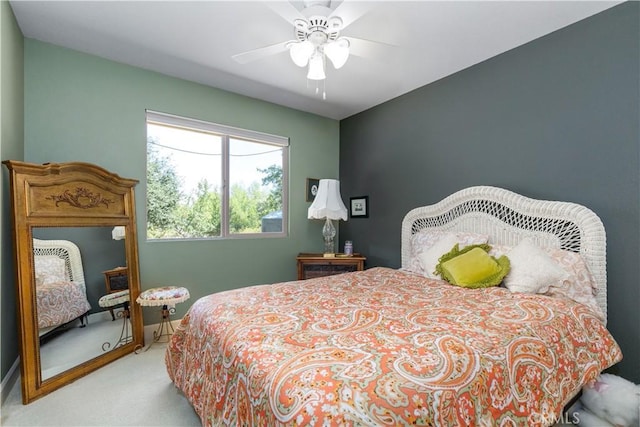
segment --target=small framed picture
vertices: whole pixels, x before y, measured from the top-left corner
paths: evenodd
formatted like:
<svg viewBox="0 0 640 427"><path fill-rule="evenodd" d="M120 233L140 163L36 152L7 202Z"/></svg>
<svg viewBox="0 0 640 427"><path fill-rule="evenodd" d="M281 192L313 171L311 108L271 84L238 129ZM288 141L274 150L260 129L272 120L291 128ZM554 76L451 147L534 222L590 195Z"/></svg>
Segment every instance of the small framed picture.
<svg viewBox="0 0 640 427"><path fill-rule="evenodd" d="M369 218L368 200L368 196L360 196L358 197L354 197L350 198L350 214L351 218Z"/></svg>
<svg viewBox="0 0 640 427"><path fill-rule="evenodd" d="M319 186L319 179L310 178L306 178L306 201L309 202L313 202L317 193Z"/></svg>

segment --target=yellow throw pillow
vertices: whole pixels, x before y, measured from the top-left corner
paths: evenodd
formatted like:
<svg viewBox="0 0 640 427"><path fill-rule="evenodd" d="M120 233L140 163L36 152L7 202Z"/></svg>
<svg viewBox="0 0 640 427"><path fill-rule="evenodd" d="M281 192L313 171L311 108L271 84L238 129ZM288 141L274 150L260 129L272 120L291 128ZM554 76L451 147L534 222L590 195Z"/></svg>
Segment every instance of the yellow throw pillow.
<svg viewBox="0 0 640 427"><path fill-rule="evenodd" d="M499 285L510 270L510 264L509 260L505 255L497 259L487 253L490 248L488 245L473 245L460 250L457 243L451 251L441 257L440 262L436 267L436 272L445 280L452 284L463 287L472 288L481 288L495 286Z"/></svg>

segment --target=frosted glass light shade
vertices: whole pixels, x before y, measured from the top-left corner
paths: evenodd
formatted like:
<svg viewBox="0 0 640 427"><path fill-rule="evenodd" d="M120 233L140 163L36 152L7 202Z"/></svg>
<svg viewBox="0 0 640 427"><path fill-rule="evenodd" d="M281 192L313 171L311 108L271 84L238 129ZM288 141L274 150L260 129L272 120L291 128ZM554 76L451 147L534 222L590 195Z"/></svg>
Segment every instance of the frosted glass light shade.
<svg viewBox="0 0 640 427"><path fill-rule="evenodd" d="M289 50L291 59L297 66L302 67L307 65L315 49L312 43L307 40L305 41L291 44Z"/></svg>
<svg viewBox="0 0 640 427"><path fill-rule="evenodd" d="M324 57L320 54L314 54L309 61L309 68L307 78L311 80L324 80L326 77L324 69Z"/></svg>
<svg viewBox="0 0 640 427"><path fill-rule="evenodd" d="M340 193L338 180L328 179L321 179L319 182L319 186L317 194L312 204L308 210L308 219L327 219L336 220L338 219L347 220L347 209L342 200Z"/></svg>
<svg viewBox="0 0 640 427"><path fill-rule="evenodd" d="M331 61L333 65L336 69L340 69L346 62L349 56L349 50L350 44L348 40L344 38L341 38L333 42L329 43L324 46L324 52Z"/></svg>

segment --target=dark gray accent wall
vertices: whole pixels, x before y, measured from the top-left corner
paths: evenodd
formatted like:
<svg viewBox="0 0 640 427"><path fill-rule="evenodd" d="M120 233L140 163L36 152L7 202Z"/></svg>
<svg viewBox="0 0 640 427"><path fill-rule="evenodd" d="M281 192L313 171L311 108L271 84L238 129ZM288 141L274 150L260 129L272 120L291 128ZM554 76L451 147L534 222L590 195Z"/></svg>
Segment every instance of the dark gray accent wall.
<svg viewBox="0 0 640 427"><path fill-rule="evenodd" d="M23 38L8 1L0 1L0 156L0 160L14 159L19 160L24 158L24 66ZM12 240L11 213L11 205L9 195L9 172L4 166L0 166L0 239L0 326L0 376L4 386L9 386L5 378L18 357L18 337L16 308L15 275Z"/></svg>
<svg viewBox="0 0 640 427"><path fill-rule="evenodd" d="M434 203L456 191L475 184L500 186L533 198L570 201L586 205L602 218L607 232L609 301L609 328L623 350L624 360L611 371L636 382L640 382L639 196L640 38L639 2L628 2L342 121L340 132L340 169L341 191L345 201L354 196L369 195L370 215L365 219L351 219L340 224L341 246L345 240L353 240L354 250L368 256L367 266L400 267L400 229L404 213L415 207Z"/></svg>

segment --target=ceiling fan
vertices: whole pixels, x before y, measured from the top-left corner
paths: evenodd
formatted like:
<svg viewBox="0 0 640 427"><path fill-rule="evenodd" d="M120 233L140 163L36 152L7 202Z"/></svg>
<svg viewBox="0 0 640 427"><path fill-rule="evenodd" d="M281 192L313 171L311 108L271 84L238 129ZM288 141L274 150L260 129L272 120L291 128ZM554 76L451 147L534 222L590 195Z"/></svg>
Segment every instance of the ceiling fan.
<svg viewBox="0 0 640 427"><path fill-rule="evenodd" d="M340 32L368 11L361 2L342 1L333 11L330 0L304 0L302 12L298 10L293 4L288 1L267 2L266 4L294 27L294 39L237 54L232 57L236 61L243 64L271 55L280 53L288 50L292 61L299 67L308 67L307 79L318 81L326 79L325 73L327 58L336 69L341 68L347 61L350 54L363 55L375 42L359 38L342 36Z"/></svg>

